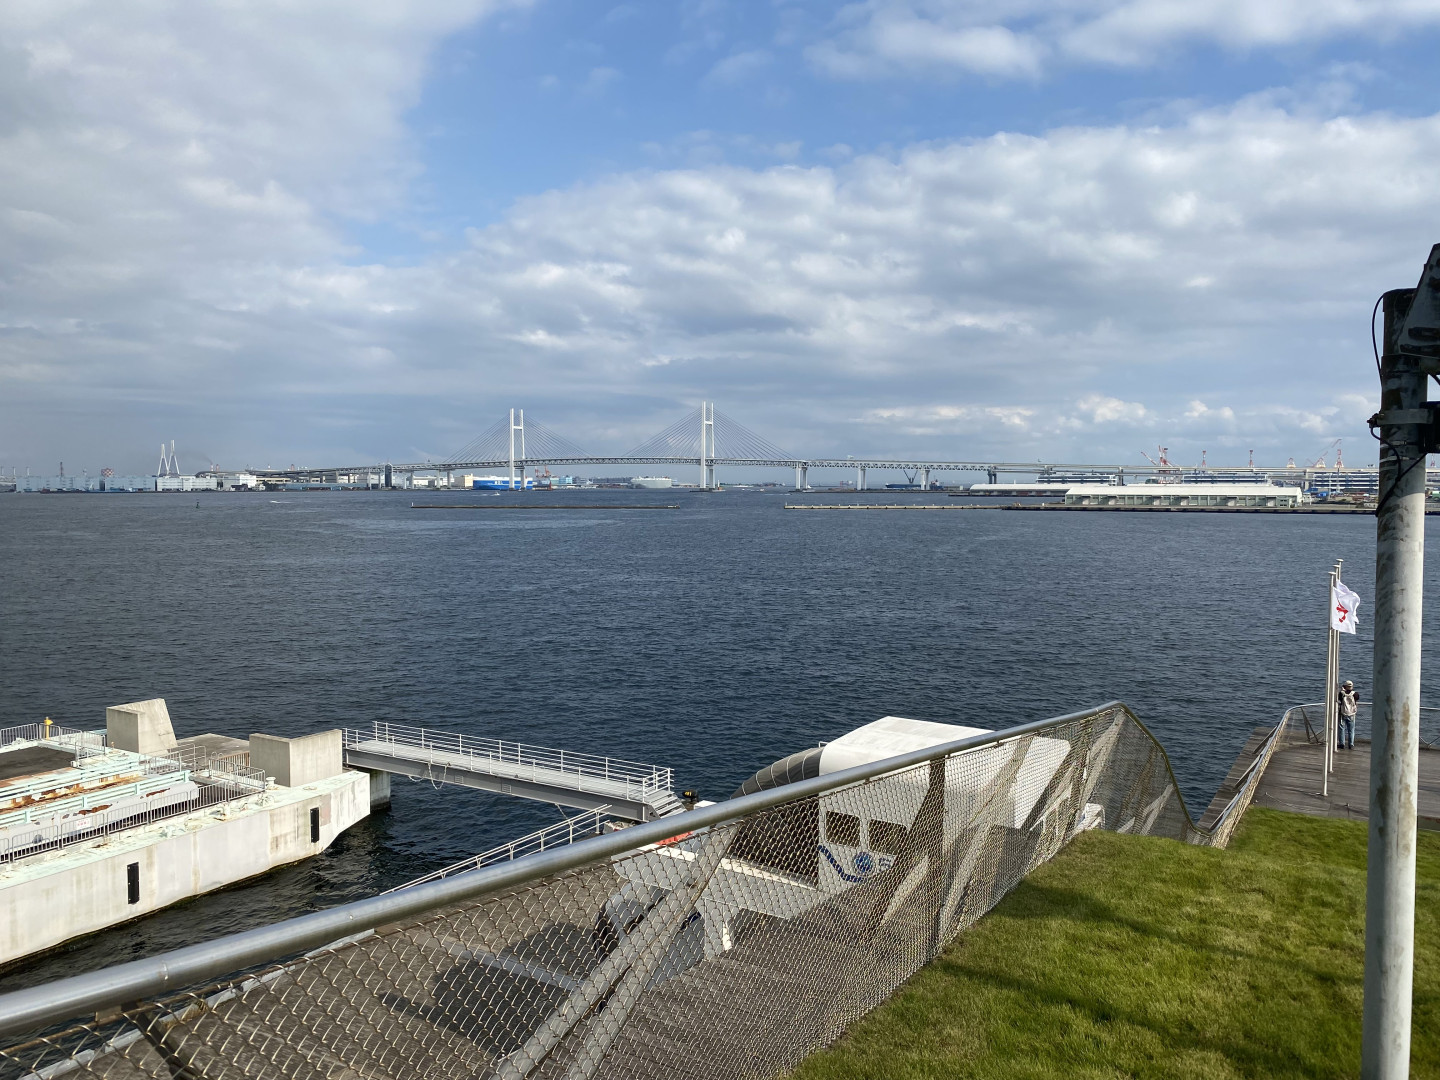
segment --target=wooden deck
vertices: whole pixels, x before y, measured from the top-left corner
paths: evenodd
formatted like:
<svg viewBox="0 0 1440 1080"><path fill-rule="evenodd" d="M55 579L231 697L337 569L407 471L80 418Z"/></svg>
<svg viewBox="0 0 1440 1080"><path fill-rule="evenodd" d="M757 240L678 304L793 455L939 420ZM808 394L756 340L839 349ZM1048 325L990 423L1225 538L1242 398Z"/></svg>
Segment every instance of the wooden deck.
<svg viewBox="0 0 1440 1080"><path fill-rule="evenodd" d="M1321 796L1322 746L1300 740L1276 750L1261 780L1252 805L1325 817L1368 819L1370 752L1370 743L1357 741L1354 750L1336 752L1335 767L1329 778L1328 796ZM1420 753L1418 819L1419 828L1440 831L1440 750L1422 749Z"/></svg>

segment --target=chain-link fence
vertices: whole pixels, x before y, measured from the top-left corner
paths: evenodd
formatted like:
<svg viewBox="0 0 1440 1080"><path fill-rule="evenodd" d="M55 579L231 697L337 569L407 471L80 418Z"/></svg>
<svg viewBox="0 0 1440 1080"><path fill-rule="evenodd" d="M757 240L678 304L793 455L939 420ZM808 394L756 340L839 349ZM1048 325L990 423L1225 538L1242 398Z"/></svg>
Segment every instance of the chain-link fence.
<svg viewBox="0 0 1440 1080"><path fill-rule="evenodd" d="M456 1077L695 1080L776 1076L837 1038L1079 832L1093 827L1206 844L1228 834L1261 772L1257 770L1211 832L1192 825L1161 746L1122 704L1091 710L799 782L157 958L0 998L0 1030L31 1035L0 1050L0 1076L224 1079ZM95 1019L35 1038L37 1025L107 1006ZM202 972L211 980L180 993L152 996ZM304 942L327 945L295 957Z"/></svg>

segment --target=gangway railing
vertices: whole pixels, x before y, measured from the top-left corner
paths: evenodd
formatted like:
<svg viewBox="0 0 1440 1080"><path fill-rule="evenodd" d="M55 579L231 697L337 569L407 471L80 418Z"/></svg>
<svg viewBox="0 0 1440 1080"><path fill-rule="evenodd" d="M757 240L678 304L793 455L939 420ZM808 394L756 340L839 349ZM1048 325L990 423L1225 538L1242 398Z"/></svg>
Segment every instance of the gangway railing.
<svg viewBox="0 0 1440 1080"><path fill-rule="evenodd" d="M0 1045L0 1075L229 1078L358 1076L591 1077L727 1080L778 1075L840 1035L992 907L1029 872L1089 828L1168 837L1195 844L1222 845L1260 776L1256 769L1213 829L1199 829L1186 809L1164 750L1128 708L1118 703L965 739L729 800L146 959L0 996L0 1034L25 1039ZM95 1019L38 1034L35 1029L99 1011Z"/></svg>
<svg viewBox="0 0 1440 1080"><path fill-rule="evenodd" d="M430 882L559 847L567 846L587 837L598 835L604 831L606 824L617 820L607 807L600 807L562 820L479 854L454 863L390 889L386 893L392 893Z"/></svg>
<svg viewBox="0 0 1440 1080"><path fill-rule="evenodd" d="M398 759L446 765L465 771L571 789L612 794L640 803L653 803L661 794L673 791L673 769L613 757L592 755L496 739L427 730L417 727L374 722L370 729L343 729L343 745L348 751L385 752Z"/></svg>

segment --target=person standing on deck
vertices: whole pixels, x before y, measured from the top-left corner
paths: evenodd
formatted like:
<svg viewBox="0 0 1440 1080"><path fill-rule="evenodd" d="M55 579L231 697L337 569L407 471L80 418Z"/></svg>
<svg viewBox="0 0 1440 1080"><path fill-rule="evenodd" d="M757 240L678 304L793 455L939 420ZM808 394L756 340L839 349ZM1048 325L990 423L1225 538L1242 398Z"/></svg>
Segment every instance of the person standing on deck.
<svg viewBox="0 0 1440 1080"><path fill-rule="evenodd" d="M1358 701L1358 695L1351 680L1346 680L1338 690L1337 695L1339 710L1339 722L1337 728L1337 749L1354 749L1354 725Z"/></svg>

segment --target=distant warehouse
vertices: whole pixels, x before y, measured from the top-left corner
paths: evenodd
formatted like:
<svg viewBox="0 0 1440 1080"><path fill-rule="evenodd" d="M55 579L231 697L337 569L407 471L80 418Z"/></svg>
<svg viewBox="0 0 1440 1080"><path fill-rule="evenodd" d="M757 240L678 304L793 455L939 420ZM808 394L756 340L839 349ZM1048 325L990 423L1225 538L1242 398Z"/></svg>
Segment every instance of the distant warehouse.
<svg viewBox="0 0 1440 1080"><path fill-rule="evenodd" d="M1251 483L1229 484L1190 484L1084 485L1067 488L1063 504L1076 506L1203 507L1264 507L1281 508L1298 506L1307 500L1300 488Z"/></svg>

